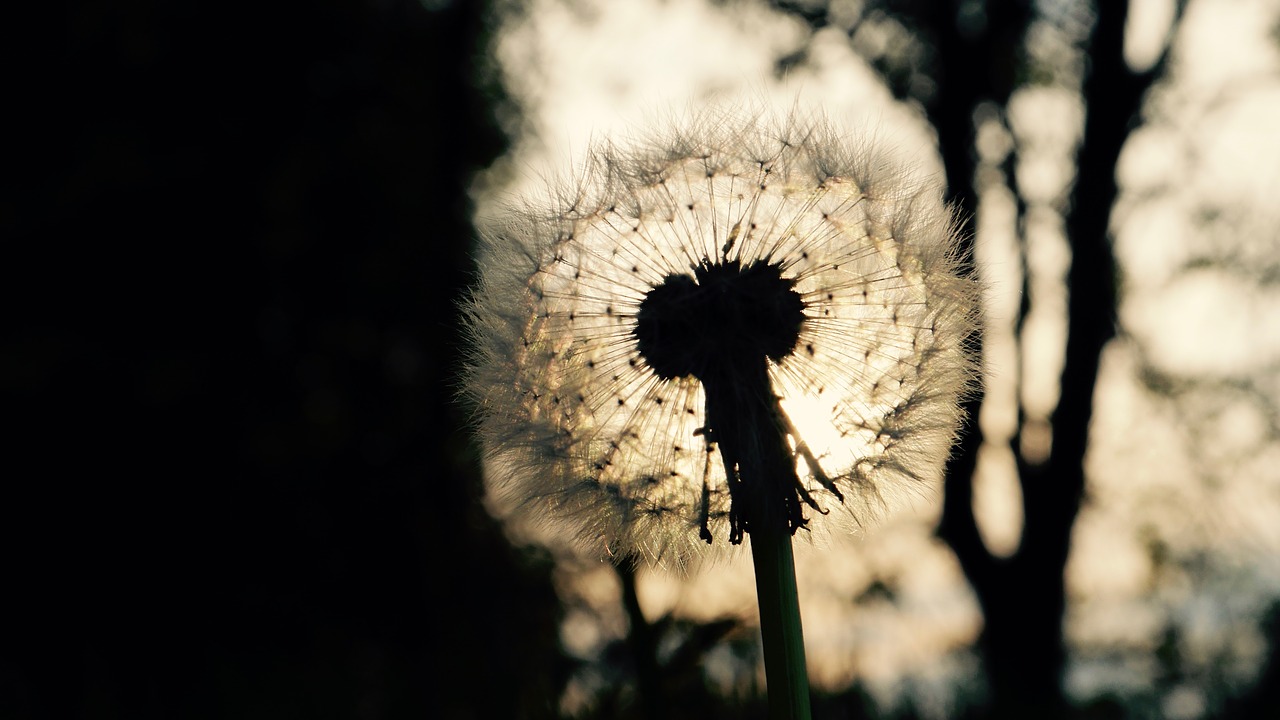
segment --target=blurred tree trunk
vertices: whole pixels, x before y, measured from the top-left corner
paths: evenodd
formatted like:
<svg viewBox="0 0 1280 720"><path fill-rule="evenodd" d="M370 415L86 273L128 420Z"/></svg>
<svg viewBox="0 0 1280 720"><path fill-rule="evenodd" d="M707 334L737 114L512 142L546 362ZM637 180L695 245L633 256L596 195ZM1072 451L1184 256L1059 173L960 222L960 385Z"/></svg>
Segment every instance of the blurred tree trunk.
<svg viewBox="0 0 1280 720"><path fill-rule="evenodd" d="M1137 119L1143 95L1164 64L1139 74L1129 70L1123 55L1127 0L1094 3L1094 19L1082 91L1087 117L1064 222L1073 257L1068 277L1068 335L1058 405L1052 416L1051 455L1042 463L1031 462L1020 450L1020 435L1012 439L1023 500L1024 528L1018 549L1006 559L993 556L979 536L973 509L972 480L982 436L976 425L982 398L969 402L969 427L949 467L943 518L938 533L953 547L985 614L981 645L989 693L988 717L1006 718L1064 716L1067 704L1062 689L1066 661L1063 622L1066 605L1065 571L1074 524L1085 492L1084 463L1101 351L1115 333L1115 269L1108 229L1111 210L1118 193L1114 170L1122 146ZM1014 87L998 83L1015 75L1008 67L971 67L975 61L1007 62L1009 57L977 54L976 47L1015 47L1012 39L1027 32L1030 18L1028 2L989 2L985 35L964 37L955 23L937 22L939 51L948 74L942 77L938 104L929 111L938 129L952 197L968 210L975 205L972 110L983 100L1005 105ZM996 81L985 87L974 87L974 77ZM1029 307L1024 297L1023 319Z"/></svg>
<svg viewBox="0 0 1280 720"><path fill-rule="evenodd" d="M985 625L979 642L989 695L985 716L996 718L1048 718L1064 716L1067 705L1062 686L1066 662L1063 622L1066 605L1065 571L1073 527L1086 489L1083 467L1101 351L1115 333L1115 269L1108 232L1111 210L1118 193L1114 170L1122 145L1136 125L1144 93L1164 69L1166 53L1151 69L1136 73L1127 66L1123 53L1128 0L1088 3L1093 20L1080 92L1087 113L1075 180L1065 204L1064 222L1073 257L1068 277L1068 333L1058 406L1052 415L1051 454L1034 464L1020 452L1020 432L1011 439L1023 497L1024 529L1018 549L1008 558L992 555L980 535L973 508L973 477L983 437L977 422L983 399L977 395L967 403L968 425L949 465L940 537L951 545L981 605ZM937 90L922 101L938 136L950 197L970 224L978 211L975 110L988 103L1006 123L1009 98L1034 75L1024 52L1039 5L1029 0L989 0L985 2L884 0L866 5L862 19L889 17L910 29L933 52L931 68L907 68L881 58L871 59L900 98L911 93L904 76L925 71ZM804 3L780 1L775 4L804 18L815 28L825 24L825 14ZM1002 167L1016 197L1016 146ZM1024 292L1019 328L1031 308ZM1170 38L1186 4L1179 0ZM1023 198L1017 197L1019 229L1025 207ZM966 257L973 264L973 227Z"/></svg>

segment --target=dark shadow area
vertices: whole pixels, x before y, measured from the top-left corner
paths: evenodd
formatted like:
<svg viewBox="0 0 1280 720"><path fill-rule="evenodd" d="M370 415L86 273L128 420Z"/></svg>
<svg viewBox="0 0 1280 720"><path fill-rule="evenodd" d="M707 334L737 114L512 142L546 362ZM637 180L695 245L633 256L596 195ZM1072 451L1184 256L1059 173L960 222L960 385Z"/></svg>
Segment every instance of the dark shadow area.
<svg viewBox="0 0 1280 720"><path fill-rule="evenodd" d="M457 294L470 277L468 178L503 150L486 87L474 80L488 29L484 3L340 2L193 5L128 0L80 4L32 21L12 60L5 115L19 124L6 140L6 172L13 184L0 202L5 328L0 348L0 404L10 422L2 507L5 596L11 601L0 643L0 715L9 718L539 717L550 713L561 674L548 559L511 549L479 504L478 466L454 398Z"/></svg>

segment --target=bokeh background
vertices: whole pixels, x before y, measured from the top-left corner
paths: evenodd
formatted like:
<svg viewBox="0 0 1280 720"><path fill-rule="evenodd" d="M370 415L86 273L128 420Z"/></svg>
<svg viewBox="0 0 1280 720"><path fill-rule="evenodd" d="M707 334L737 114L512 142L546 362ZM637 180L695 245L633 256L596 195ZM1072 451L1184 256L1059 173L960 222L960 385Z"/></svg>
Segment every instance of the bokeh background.
<svg viewBox="0 0 1280 720"><path fill-rule="evenodd" d="M6 27L1 282L0 409L7 421L0 523L5 620L0 638L0 716L19 718L357 718L764 717L750 568L724 562L689 576L651 569L629 571L577 556L492 512L458 390L458 301L473 276L471 219L586 149L591 138L629 132L668 109L724 92L820 105L852 134L871 132L942 180L971 221L973 259L988 287L984 382L942 498L836 546L799 554L799 577L817 718L1266 718L1280 716L1280 205L1280 4L1270 0L1007 1L815 0L326 0L233 6L124 0L43 7Z"/></svg>

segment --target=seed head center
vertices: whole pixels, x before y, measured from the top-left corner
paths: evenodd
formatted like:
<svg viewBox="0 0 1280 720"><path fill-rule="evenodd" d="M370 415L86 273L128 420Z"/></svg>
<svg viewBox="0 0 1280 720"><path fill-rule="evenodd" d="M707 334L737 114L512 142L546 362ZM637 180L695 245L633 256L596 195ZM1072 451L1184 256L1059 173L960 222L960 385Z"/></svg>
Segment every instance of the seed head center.
<svg viewBox="0 0 1280 720"><path fill-rule="evenodd" d="M804 317L804 301L794 289L794 281L783 277L778 265L759 260L744 266L737 260L712 262L704 260L694 268L693 275L670 275L649 291L641 303L634 332L639 351L656 375L663 379L692 376L704 381L723 374L732 364L760 362L764 356L778 363L795 349Z"/></svg>

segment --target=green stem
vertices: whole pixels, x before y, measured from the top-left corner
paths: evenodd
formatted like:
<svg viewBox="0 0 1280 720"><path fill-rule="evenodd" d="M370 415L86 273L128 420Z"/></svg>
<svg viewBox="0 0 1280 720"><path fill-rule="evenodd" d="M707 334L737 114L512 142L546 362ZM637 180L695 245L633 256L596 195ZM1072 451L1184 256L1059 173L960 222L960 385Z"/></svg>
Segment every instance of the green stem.
<svg viewBox="0 0 1280 720"><path fill-rule="evenodd" d="M808 681L791 536L788 532L762 528L750 532L761 626L770 718L774 720L807 720L811 719Z"/></svg>
<svg viewBox="0 0 1280 720"><path fill-rule="evenodd" d="M802 500L797 493L800 483L796 476L795 458L787 442L778 399L771 386L766 357L738 358L700 377L705 388L708 430L720 449L731 496L730 519L730 542L740 542L744 534L750 537L760 616L768 700L771 720L810 720L809 692L792 544L792 531L803 523Z"/></svg>

